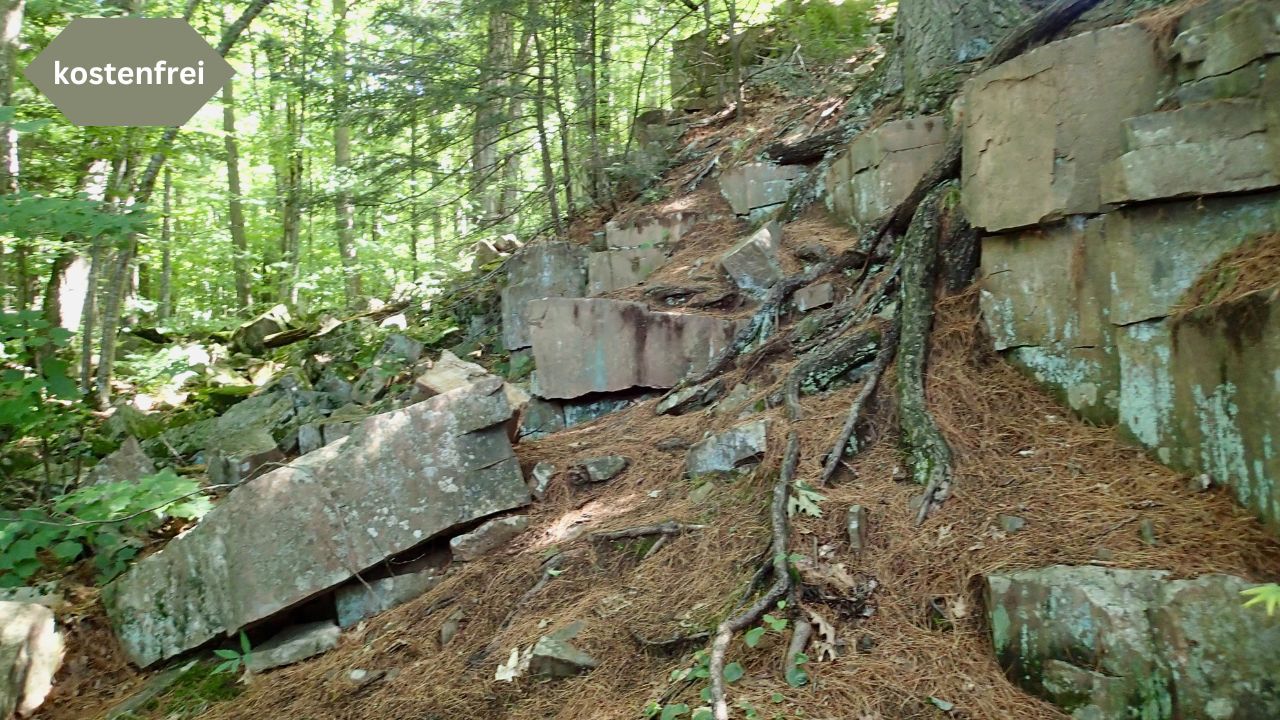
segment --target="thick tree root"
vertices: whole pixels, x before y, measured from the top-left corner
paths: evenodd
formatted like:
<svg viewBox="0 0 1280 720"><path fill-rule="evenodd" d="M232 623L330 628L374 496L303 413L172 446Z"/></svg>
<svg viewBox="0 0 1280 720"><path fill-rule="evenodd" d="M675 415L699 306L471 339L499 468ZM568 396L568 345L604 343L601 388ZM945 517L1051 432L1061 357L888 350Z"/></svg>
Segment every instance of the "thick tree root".
<svg viewBox="0 0 1280 720"><path fill-rule="evenodd" d="M857 331L847 333L818 347L801 359L788 375L784 395L789 418L794 421L802 418L800 399L801 391L816 392L827 388L843 375L873 360L881 352L882 334L876 326Z"/></svg>
<svg viewBox="0 0 1280 720"><path fill-rule="evenodd" d="M591 542L609 541L638 538L655 535L669 536L682 534L686 532L704 529L708 526L679 523L673 520L657 524L641 526L614 531L594 533L590 536Z"/></svg>
<svg viewBox="0 0 1280 720"><path fill-rule="evenodd" d="M951 450L927 408L924 383L938 262L939 211L944 196L954 188L954 183L945 183L932 190L919 207L902 242L901 250L903 259L897 385L899 405L899 423L908 463L914 480L926 487L917 516L917 523L922 522L936 505L945 499L951 484Z"/></svg>
<svg viewBox="0 0 1280 720"><path fill-rule="evenodd" d="M885 370L896 354L898 343L898 331L896 327L886 332L882 342L880 353L868 374L861 389L851 405L840 433L826 459L819 481L819 486L825 486L834 475L842 461L858 424L862 419L868 403L875 393Z"/></svg>
<svg viewBox="0 0 1280 720"><path fill-rule="evenodd" d="M780 474L774 488L771 510L772 536L772 558L774 582L768 591L742 612L722 622L717 629L710 656L709 665L714 717L718 720L729 720L729 714L725 689L724 670L726 653L734 635L757 621L791 590L791 577L788 571L788 540L789 530L787 508L790 486L794 478L799 459L799 442L797 434L793 430L788 433L787 446Z"/></svg>

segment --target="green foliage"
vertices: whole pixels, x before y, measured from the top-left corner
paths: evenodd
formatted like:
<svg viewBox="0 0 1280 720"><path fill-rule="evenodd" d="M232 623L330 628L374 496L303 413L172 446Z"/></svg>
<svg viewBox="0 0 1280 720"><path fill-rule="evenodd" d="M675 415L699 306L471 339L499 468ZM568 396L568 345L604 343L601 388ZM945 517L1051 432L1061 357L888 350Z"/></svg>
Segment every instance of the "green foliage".
<svg viewBox="0 0 1280 720"><path fill-rule="evenodd" d="M84 418L86 410L78 400L77 386L69 376L67 363L55 354L67 345L72 335L68 331L53 327L36 311L16 312L0 312L0 443L17 443L28 437L38 440L46 457L53 451L65 456L65 446L73 441L73 433Z"/></svg>
<svg viewBox="0 0 1280 720"><path fill-rule="evenodd" d="M802 56L808 61L824 63L842 60L864 44L863 39L868 28L875 3L870 0L847 0L836 4L828 0L785 0L773 8L771 21L793 45L798 45Z"/></svg>
<svg viewBox="0 0 1280 720"><path fill-rule="evenodd" d="M1257 586L1240 592L1249 599L1244 603L1243 607L1262 606L1268 617L1273 616L1280 608L1280 583L1272 583Z"/></svg>
<svg viewBox="0 0 1280 720"><path fill-rule="evenodd" d="M0 235L10 235L19 239L60 238L67 236L93 238L105 235L118 237L145 228L146 216L141 208L135 208L123 213L105 212L100 203L82 196L70 198L44 196L27 192L0 196Z"/></svg>
<svg viewBox="0 0 1280 720"><path fill-rule="evenodd" d="M214 673L235 673L242 667L246 666L251 660L252 655L251 646L248 638L242 629L239 634L240 647L239 651L232 649L218 649L213 652L223 661L214 668Z"/></svg>
<svg viewBox="0 0 1280 720"><path fill-rule="evenodd" d="M193 479L178 476L169 468L154 475L131 482L106 483L85 487L54 499L46 509L32 508L18 512L18 520L0 528L0 587L14 587L24 584L43 570L69 565L87 554L92 557L99 582L106 582L123 572L142 546L142 537L166 515L184 519L198 519L212 507L209 499L199 493L199 484Z"/></svg>

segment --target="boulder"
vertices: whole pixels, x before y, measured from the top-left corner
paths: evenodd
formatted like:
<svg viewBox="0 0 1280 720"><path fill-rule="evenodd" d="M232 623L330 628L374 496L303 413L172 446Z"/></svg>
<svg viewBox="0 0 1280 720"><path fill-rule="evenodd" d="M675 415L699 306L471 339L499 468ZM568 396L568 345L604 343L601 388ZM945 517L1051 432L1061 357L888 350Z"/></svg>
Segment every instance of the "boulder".
<svg viewBox="0 0 1280 720"><path fill-rule="evenodd" d="M635 223L620 223L612 220L605 224L605 245L608 250L633 249L674 245L699 220L695 213L677 212L662 215L658 217Z"/></svg>
<svg viewBox="0 0 1280 720"><path fill-rule="evenodd" d="M638 393L581 401L569 401L562 404L566 428L582 424L631 407L652 397L652 393Z"/></svg>
<svg viewBox="0 0 1280 720"><path fill-rule="evenodd" d="M247 669L253 672L260 672L297 663L333 649L337 647L340 634L340 628L329 620L290 627L264 643L259 647L253 648L245 664Z"/></svg>
<svg viewBox="0 0 1280 720"><path fill-rule="evenodd" d="M1159 99L1162 71L1154 37L1137 24L1126 24L1080 34L1042 46L987 71L967 82L964 99L962 200L971 224L992 231L1023 227L1075 214L1096 213L1103 209L1100 180L1104 166L1124 152L1124 120L1153 111ZM1011 107L1036 108L1035 113L1009 113ZM1048 126L1042 120L1048 116L1055 120Z"/></svg>
<svg viewBox="0 0 1280 720"><path fill-rule="evenodd" d="M129 659L144 667L286 610L350 579L353 574L476 520L528 504L529 495L503 425L512 414L499 380L493 378L399 410L366 418L347 437L237 487L194 527L139 563L104 589L104 604Z"/></svg>
<svg viewBox="0 0 1280 720"><path fill-rule="evenodd" d="M56 626L54 614L50 609L39 604L0 601L0 718L28 717L41 705L51 689L64 655L64 641Z"/></svg>
<svg viewBox="0 0 1280 720"><path fill-rule="evenodd" d="M507 544L528 528L528 516L518 515L489 520L470 532L456 536L450 540L450 547L455 561L472 561Z"/></svg>
<svg viewBox="0 0 1280 720"><path fill-rule="evenodd" d="M352 626L362 620L407 602L435 587L443 578L437 570L426 570L421 572L411 573L344 585L336 590L334 596L339 627L344 628Z"/></svg>
<svg viewBox="0 0 1280 720"><path fill-rule="evenodd" d="M612 479L624 471L630 463L628 458L617 455L609 455L601 457L593 458L584 461L570 470L570 481L575 485L584 485L605 482Z"/></svg>
<svg viewBox="0 0 1280 720"><path fill-rule="evenodd" d="M739 288L748 294L758 298L762 296L784 276L779 257L782 233L781 226L776 223L769 223L735 245L720 258L720 265Z"/></svg>
<svg viewBox="0 0 1280 720"><path fill-rule="evenodd" d="M725 432L710 437L694 445L688 452L686 464L688 475L695 476L717 472L730 472L745 464L757 461L766 451L769 420L759 419L733 427Z"/></svg>
<svg viewBox="0 0 1280 720"><path fill-rule="evenodd" d="M118 449L103 459L88 472L84 484L91 485L115 482L132 482L155 473L156 469L149 457L145 454L137 439L129 436Z"/></svg>
<svg viewBox="0 0 1280 720"><path fill-rule="evenodd" d="M429 397L469 385L482 378L491 376L489 372L480 365L462 360L446 349L441 354L440 358L432 363L429 369L415 380L415 385Z"/></svg>
<svg viewBox="0 0 1280 720"><path fill-rule="evenodd" d="M390 334L374 357L374 364L406 366L414 363L421 357L424 347L423 343L419 341L401 334Z"/></svg>
<svg viewBox="0 0 1280 720"><path fill-rule="evenodd" d="M722 173L719 180L721 193L729 203L734 213L752 220L761 218L786 202L792 186L805 172L804 167L793 165L776 165L766 162L752 162L733 166Z"/></svg>
<svg viewBox="0 0 1280 720"><path fill-rule="evenodd" d="M644 247L638 248L612 250L590 254L587 261L588 283L588 296L596 296L636 285L642 282L667 261L667 253L660 247Z"/></svg>
<svg viewBox="0 0 1280 720"><path fill-rule="evenodd" d="M243 324L232 333L231 344L234 350L248 354L260 354L265 351L264 341L269 336L288 329L291 318L289 311L284 305L276 305L269 310Z"/></svg>
<svg viewBox="0 0 1280 720"><path fill-rule="evenodd" d="M686 374L702 370L720 352L731 343L737 329L737 322L705 316L651 311L641 303L601 299L549 298L528 303L531 335L538 371L538 395L552 399L569 399L600 392L615 392L636 387L671 388Z"/></svg>
<svg viewBox="0 0 1280 720"><path fill-rule="evenodd" d="M946 126L941 116L931 116L891 121L857 135L832 162L825 177L827 205L836 216L859 227L871 224L905 199L924 175L943 154L947 137Z"/></svg>
<svg viewBox="0 0 1280 720"><path fill-rule="evenodd" d="M796 310L803 313L814 309L831 305L834 301L834 286L829 282L822 282L803 287L794 293L793 300Z"/></svg>
<svg viewBox="0 0 1280 720"><path fill-rule="evenodd" d="M532 344L528 324L528 303L532 300L551 297L579 298L585 295L587 290L586 251L576 244L561 242L546 242L526 246L508 262L508 284L501 292L501 307L503 322L503 345L509 351L528 347Z"/></svg>
<svg viewBox="0 0 1280 720"><path fill-rule="evenodd" d="M1082 719L1113 720L1135 717L1162 720L1185 718L1280 717L1280 696L1274 692L1274 670L1280 666L1280 626L1260 612L1241 608L1239 592L1250 585L1232 576L1209 575L1189 580L1170 580L1163 571L1058 566L988 576L987 607L995 651L1010 680Z"/></svg>
<svg viewBox="0 0 1280 720"><path fill-rule="evenodd" d="M520 427L519 434L520 438L536 439L565 429L566 425L564 413L564 409L560 403L539 398L533 398L525 407L520 417Z"/></svg>

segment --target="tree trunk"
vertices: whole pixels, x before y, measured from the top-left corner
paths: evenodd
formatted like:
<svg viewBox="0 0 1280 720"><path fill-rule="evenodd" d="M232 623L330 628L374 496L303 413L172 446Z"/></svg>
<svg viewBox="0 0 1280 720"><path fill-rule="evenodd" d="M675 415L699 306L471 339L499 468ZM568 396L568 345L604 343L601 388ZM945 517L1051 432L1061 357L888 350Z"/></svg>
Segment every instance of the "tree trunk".
<svg viewBox="0 0 1280 720"><path fill-rule="evenodd" d="M173 308L172 279L172 240L173 232L172 199L173 191L171 169L166 167L164 173L161 238L162 254L162 261L158 308L157 313L158 320L163 323L172 316Z"/></svg>
<svg viewBox="0 0 1280 720"><path fill-rule="evenodd" d="M333 0L332 6L335 22L332 63L333 81L333 107L335 115L334 138L334 161L337 186L334 202L337 242L345 280L346 301L349 307L354 307L361 297L361 281L355 246L354 211L350 188L351 161L350 130L347 117L347 94L348 72L346 32L347 18L347 0Z"/></svg>
<svg viewBox="0 0 1280 720"><path fill-rule="evenodd" d="M548 200L549 212L555 232L558 238L564 234L558 205L557 192L550 146L546 130L545 107L546 96L545 92L546 58L539 32L541 25L540 9L537 0L529 0L529 16L535 27L533 38L536 51L537 71L536 93L534 103L542 166L544 191Z"/></svg>
<svg viewBox="0 0 1280 720"><path fill-rule="evenodd" d="M233 266L238 311L246 315L251 305L249 272L248 267L249 257L245 227L239 166L233 86L234 78L225 83L222 91L224 140L228 186L228 217L233 248ZM165 220L167 226L167 209Z"/></svg>
<svg viewBox="0 0 1280 720"><path fill-rule="evenodd" d="M902 49L905 86L908 100L913 101L921 95L930 79L954 65L983 58L1000 39L1027 17L1051 3L1046 0L900 0L895 28Z"/></svg>
<svg viewBox="0 0 1280 720"><path fill-rule="evenodd" d="M24 16L25 0L0 0L0 106L11 107L19 36ZM10 122L0 122L0 194L15 193L18 189L18 157L17 136ZM4 245L0 242L0 308L7 307L8 271L4 261Z"/></svg>
<svg viewBox="0 0 1280 720"><path fill-rule="evenodd" d="M502 94L511 62L514 26L512 17L499 7L492 7L489 12L487 37L488 43L485 64L481 71L481 92L475 111L471 165L472 176L471 187L472 194L480 199L475 219L476 230L495 225L501 217L499 187L494 177L498 172L498 160L497 145L503 120L501 109L503 102Z"/></svg>

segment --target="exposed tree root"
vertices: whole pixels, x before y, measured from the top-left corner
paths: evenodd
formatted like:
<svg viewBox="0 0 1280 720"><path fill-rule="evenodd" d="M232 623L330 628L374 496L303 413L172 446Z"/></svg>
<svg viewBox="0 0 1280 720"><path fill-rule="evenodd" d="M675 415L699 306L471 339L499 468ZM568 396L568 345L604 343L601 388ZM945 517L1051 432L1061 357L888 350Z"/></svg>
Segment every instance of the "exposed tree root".
<svg viewBox="0 0 1280 720"><path fill-rule="evenodd" d="M871 361L881 352L882 334L878 327L869 327L842 335L816 348L801 359L788 375L785 387L785 400L789 418L794 421L802 418L800 402L801 391L806 389L813 392L825 389L842 376Z"/></svg>
<svg viewBox="0 0 1280 720"><path fill-rule="evenodd" d="M896 354L898 343L898 330L895 326L885 333L879 355L867 376L862 387L851 405L842 429L826 459L819 481L819 486L825 486L834 475L842 460L858 425L862 419L868 403L875 393L883 373Z"/></svg>
<svg viewBox="0 0 1280 720"><path fill-rule="evenodd" d="M932 325L934 292L937 277L938 255L939 211L944 196L954 187L954 183L943 183L931 191L919 207L903 240L901 248L903 259L897 385L899 405L899 423L908 464L914 481L926 487L916 520L921 523L934 506L944 501L951 484L951 450L928 409L924 389L924 374L928 350L928 339Z"/></svg>
<svg viewBox="0 0 1280 720"><path fill-rule="evenodd" d="M726 653L735 633L758 621L761 616L791 591L791 577L788 571L788 543L789 527L787 509L789 490L799 462L799 439L795 431L791 430L788 435L786 451L779 476L774 488L771 508L773 584L768 591L742 612L724 621L718 626L710 655L709 666L715 720L729 720L729 713L725 690L724 670Z"/></svg>

